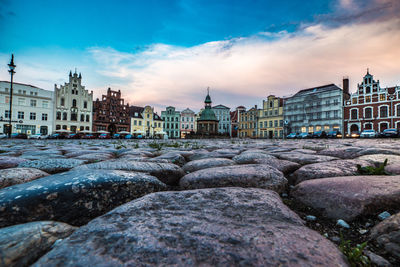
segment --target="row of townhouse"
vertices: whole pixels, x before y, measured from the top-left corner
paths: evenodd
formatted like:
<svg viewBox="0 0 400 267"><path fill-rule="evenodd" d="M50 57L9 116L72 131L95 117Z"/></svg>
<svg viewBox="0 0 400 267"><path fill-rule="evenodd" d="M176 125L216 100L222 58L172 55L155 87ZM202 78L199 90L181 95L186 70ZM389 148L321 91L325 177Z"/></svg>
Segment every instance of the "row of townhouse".
<svg viewBox="0 0 400 267"><path fill-rule="evenodd" d="M93 132L128 133L152 137L159 135L166 135L170 138L184 138L187 134L197 132L197 125L203 111L196 113L188 108L181 112L170 106L158 116L153 107L147 106L143 107L131 106L124 101L120 90L114 91L108 88L107 92L99 99L93 100L93 91L89 92L82 84L82 74L69 72L69 81L59 86L55 85L54 91L45 90L29 84L13 83L12 99L10 94L11 90L9 81L0 81L0 132L9 133L10 103L12 101L12 133L41 134L50 134L54 132L77 132L88 133ZM212 107L210 101L210 107L217 120L216 128L219 134L231 135L230 108L220 105Z"/></svg>
<svg viewBox="0 0 400 267"><path fill-rule="evenodd" d="M359 132L370 129L380 132L389 128L395 128L400 129L400 86L381 88L379 80L375 81L367 69L367 74L363 77L363 81L357 85L357 91L349 94L349 80L346 76L343 80L343 88L330 84L301 90L290 97L281 98L270 95L263 102L262 110L255 106L246 111L242 106L239 112L238 137L267 138L282 138L289 133L313 132L322 131L338 131L347 134L355 131Z"/></svg>

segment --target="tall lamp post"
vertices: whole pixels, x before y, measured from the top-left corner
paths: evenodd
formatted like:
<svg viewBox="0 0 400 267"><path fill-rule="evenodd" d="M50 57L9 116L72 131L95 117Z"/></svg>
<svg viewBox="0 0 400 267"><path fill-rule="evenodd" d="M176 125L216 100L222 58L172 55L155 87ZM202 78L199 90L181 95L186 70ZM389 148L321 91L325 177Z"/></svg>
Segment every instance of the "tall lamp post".
<svg viewBox="0 0 400 267"><path fill-rule="evenodd" d="M14 63L14 55L12 54L11 62L8 64L9 68L9 72L11 75L10 93L9 110L9 138L11 138L12 128L12 105L13 87L13 75L15 74L15 70L16 66Z"/></svg>

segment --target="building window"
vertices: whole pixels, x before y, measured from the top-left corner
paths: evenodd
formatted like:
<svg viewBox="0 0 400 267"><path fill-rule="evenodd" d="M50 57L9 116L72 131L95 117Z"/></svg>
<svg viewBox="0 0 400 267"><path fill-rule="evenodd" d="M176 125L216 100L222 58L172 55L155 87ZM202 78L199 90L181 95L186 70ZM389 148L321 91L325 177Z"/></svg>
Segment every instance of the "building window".
<svg viewBox="0 0 400 267"><path fill-rule="evenodd" d="M386 99L385 94L380 94L380 101L385 101Z"/></svg>
<svg viewBox="0 0 400 267"><path fill-rule="evenodd" d="M372 118L372 108L365 108L364 113L364 118L368 119Z"/></svg>
<svg viewBox="0 0 400 267"><path fill-rule="evenodd" d="M357 98L352 98L352 104L357 104Z"/></svg>
<svg viewBox="0 0 400 267"><path fill-rule="evenodd" d="M135 119L133 124L136 126L137 124L137 119L136 121Z"/></svg>
<svg viewBox="0 0 400 267"><path fill-rule="evenodd" d="M30 106L32 107L36 107L37 103L37 101L36 100L32 100L31 98L30 102Z"/></svg>
<svg viewBox="0 0 400 267"><path fill-rule="evenodd" d="M87 101L84 101L84 109L87 109Z"/></svg>
<svg viewBox="0 0 400 267"><path fill-rule="evenodd" d="M43 101L42 104L43 109L44 108L48 108L48 101Z"/></svg>
<svg viewBox="0 0 400 267"><path fill-rule="evenodd" d="M77 106L77 102L76 99L73 99L72 103L72 107L76 107Z"/></svg>
<svg viewBox="0 0 400 267"><path fill-rule="evenodd" d="M330 117L330 111L326 111L325 114L325 116L328 120Z"/></svg>
<svg viewBox="0 0 400 267"><path fill-rule="evenodd" d="M397 117L400 117L400 105L399 103L396 107L396 113Z"/></svg>
<svg viewBox="0 0 400 267"><path fill-rule="evenodd" d="M24 119L24 112L18 111L18 119Z"/></svg>
<svg viewBox="0 0 400 267"><path fill-rule="evenodd" d="M84 130L84 126L80 126L80 131L83 131Z"/></svg>
<svg viewBox="0 0 400 267"><path fill-rule="evenodd" d="M380 117L383 118L387 117L388 115L388 107L386 106L381 106L380 109Z"/></svg>
<svg viewBox="0 0 400 267"><path fill-rule="evenodd" d="M321 119L321 114L323 113L319 112L317 114L317 119Z"/></svg>
<svg viewBox="0 0 400 267"><path fill-rule="evenodd" d="M84 114L81 114L80 119L81 122L84 122Z"/></svg>
<svg viewBox="0 0 400 267"><path fill-rule="evenodd" d="M334 99L334 105L338 105L339 103L338 99Z"/></svg>
<svg viewBox="0 0 400 267"><path fill-rule="evenodd" d="M60 130L61 129L61 125L56 125L56 130Z"/></svg>
<svg viewBox="0 0 400 267"><path fill-rule="evenodd" d="M10 111L9 110L5 110L5 118L9 118L10 116Z"/></svg>
<svg viewBox="0 0 400 267"><path fill-rule="evenodd" d="M65 99L63 98L61 98L60 105L63 106L65 105Z"/></svg>
<svg viewBox="0 0 400 267"><path fill-rule="evenodd" d="M139 126L142 126L142 121L138 121Z"/></svg>
<svg viewBox="0 0 400 267"><path fill-rule="evenodd" d="M274 123L274 127L278 127L278 120L275 120Z"/></svg>
<svg viewBox="0 0 400 267"><path fill-rule="evenodd" d="M371 96L367 96L366 95L365 100L366 103L371 102Z"/></svg>
<svg viewBox="0 0 400 267"><path fill-rule="evenodd" d="M77 114L75 113L71 113L71 121L77 121Z"/></svg>
<svg viewBox="0 0 400 267"><path fill-rule="evenodd" d="M59 111L57 112L56 113L56 120L61 120L61 112Z"/></svg>
<svg viewBox="0 0 400 267"><path fill-rule="evenodd" d="M67 120L67 112L63 112L63 120Z"/></svg>
<svg viewBox="0 0 400 267"><path fill-rule="evenodd" d="M25 99L23 98L18 98L18 105L25 105Z"/></svg>
<svg viewBox="0 0 400 267"><path fill-rule="evenodd" d="M36 113L32 113L31 111L30 116L30 120L36 120Z"/></svg>
<svg viewBox="0 0 400 267"><path fill-rule="evenodd" d="M42 121L47 121L48 117L48 114L46 113L42 113Z"/></svg>
<svg viewBox="0 0 400 267"><path fill-rule="evenodd" d="M371 93L371 89L368 85L368 87L366 87L366 92L364 93L368 94Z"/></svg>
<svg viewBox="0 0 400 267"><path fill-rule="evenodd" d="M63 130L67 130L67 125L64 125L62 126Z"/></svg>
<svg viewBox="0 0 400 267"><path fill-rule="evenodd" d="M86 115L86 122L90 122L90 116L88 115Z"/></svg>
<svg viewBox="0 0 400 267"><path fill-rule="evenodd" d="M89 130L89 126L86 126L85 128L88 132Z"/></svg>
<svg viewBox="0 0 400 267"><path fill-rule="evenodd" d="M353 120L358 119L358 114L357 109L352 109L351 112L351 119Z"/></svg>

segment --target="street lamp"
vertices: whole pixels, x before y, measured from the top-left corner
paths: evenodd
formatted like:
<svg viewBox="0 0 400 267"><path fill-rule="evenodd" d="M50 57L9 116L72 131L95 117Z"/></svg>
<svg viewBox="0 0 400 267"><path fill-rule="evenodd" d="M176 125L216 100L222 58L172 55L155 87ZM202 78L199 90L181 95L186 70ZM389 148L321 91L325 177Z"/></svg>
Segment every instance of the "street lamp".
<svg viewBox="0 0 400 267"><path fill-rule="evenodd" d="M10 93L9 110L9 138L11 138L12 128L12 105L13 87L13 75L15 74L15 70L16 66L14 63L14 56L12 53L12 57L10 63L8 64L9 68L9 72L11 75Z"/></svg>

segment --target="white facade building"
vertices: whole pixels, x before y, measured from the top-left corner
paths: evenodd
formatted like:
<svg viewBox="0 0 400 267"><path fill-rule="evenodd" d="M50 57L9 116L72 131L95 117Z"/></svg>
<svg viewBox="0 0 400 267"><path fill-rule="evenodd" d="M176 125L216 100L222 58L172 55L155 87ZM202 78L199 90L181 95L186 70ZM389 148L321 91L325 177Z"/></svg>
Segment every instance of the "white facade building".
<svg viewBox="0 0 400 267"><path fill-rule="evenodd" d="M222 134L226 134L231 135L231 125L230 112L230 108L223 105L219 105L212 107L212 109L214 112L218 120L219 120L218 133Z"/></svg>
<svg viewBox="0 0 400 267"><path fill-rule="evenodd" d="M54 125L54 131L68 131L72 132L87 131L92 131L92 121L93 99L93 91L89 93L81 83L82 76L77 74L76 71L73 75L70 71L69 78L69 82L62 85L61 84L59 89L56 84L55 87L54 118L55 116Z"/></svg>
<svg viewBox="0 0 400 267"><path fill-rule="evenodd" d="M35 86L13 82L12 110L12 133L39 134L37 133L50 134L53 130L53 92L39 88ZM9 112L10 98L10 82L4 81L0 81L0 133L8 133Z"/></svg>
<svg viewBox="0 0 400 267"><path fill-rule="evenodd" d="M181 128L180 130L181 134L181 138L184 138L186 134L188 134L191 132L195 132L196 130L196 126L195 128L196 122L196 113L188 108L181 112L181 122L180 126Z"/></svg>

